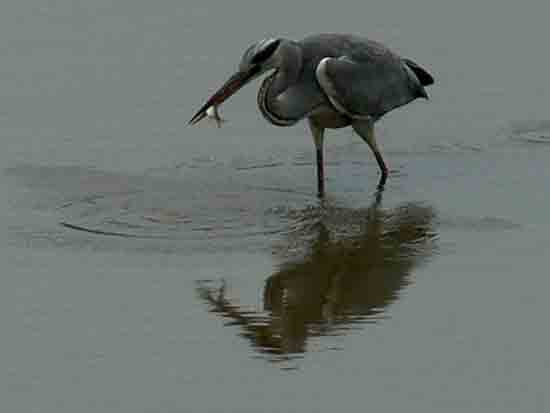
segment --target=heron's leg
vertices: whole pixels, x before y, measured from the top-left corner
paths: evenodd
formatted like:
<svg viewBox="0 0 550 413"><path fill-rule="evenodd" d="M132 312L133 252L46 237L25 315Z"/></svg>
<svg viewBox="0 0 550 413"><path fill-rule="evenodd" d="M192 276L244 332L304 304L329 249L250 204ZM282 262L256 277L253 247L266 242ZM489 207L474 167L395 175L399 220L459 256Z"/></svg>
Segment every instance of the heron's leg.
<svg viewBox="0 0 550 413"><path fill-rule="evenodd" d="M320 127L316 124L310 119L308 119L309 126L313 137L316 149L317 173L318 191L318 195L320 198L324 197L324 172L323 151L324 129Z"/></svg>
<svg viewBox="0 0 550 413"><path fill-rule="evenodd" d="M355 120L352 125L353 128L359 135L369 146L374 154L375 157L381 172L381 175L378 186L378 187L382 189L387 179L388 169L376 142L374 131L374 122L370 120Z"/></svg>

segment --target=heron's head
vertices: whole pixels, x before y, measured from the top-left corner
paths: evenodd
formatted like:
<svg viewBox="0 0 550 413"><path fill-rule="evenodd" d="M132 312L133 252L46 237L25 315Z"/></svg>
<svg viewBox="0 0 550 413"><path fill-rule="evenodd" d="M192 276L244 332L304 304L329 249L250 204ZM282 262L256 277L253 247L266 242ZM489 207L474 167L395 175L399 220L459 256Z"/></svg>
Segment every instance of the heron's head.
<svg viewBox="0 0 550 413"><path fill-rule="evenodd" d="M277 62L278 52L277 54L282 39L276 38L267 38L259 41L249 47L244 53L239 66L239 71L243 72L252 71L256 71L260 74L270 69L274 68Z"/></svg>
<svg viewBox="0 0 550 413"><path fill-rule="evenodd" d="M269 70L276 68L279 58L279 51L282 39L276 38L272 38L262 40L250 46L244 53L240 63L238 71L228 79L218 91L213 94L188 123L195 124L206 116L207 109L211 106L218 106L252 80Z"/></svg>

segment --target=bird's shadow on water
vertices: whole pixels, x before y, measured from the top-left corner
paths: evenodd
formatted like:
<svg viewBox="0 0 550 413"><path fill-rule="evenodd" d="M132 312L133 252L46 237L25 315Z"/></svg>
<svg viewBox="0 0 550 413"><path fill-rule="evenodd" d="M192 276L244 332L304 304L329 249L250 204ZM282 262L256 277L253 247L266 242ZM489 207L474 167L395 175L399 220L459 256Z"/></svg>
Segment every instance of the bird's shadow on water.
<svg viewBox="0 0 550 413"><path fill-rule="evenodd" d="M284 240L273 247L273 253L278 262L276 271L267 277L263 290L263 308L255 311L240 305L236 293L228 288L226 280L197 282L197 296L208 306L209 311L225 319L229 325L251 344L253 349L274 363L300 357L308 351L310 338L344 334L369 323L377 323L384 319L388 307L399 298L402 290L412 282L411 273L437 251L437 234L434 227L435 211L431 207L414 203L404 203L392 209L382 208L382 195L380 191L368 208L356 209L337 206L330 202L320 202L318 206L289 212L289 227Z"/></svg>

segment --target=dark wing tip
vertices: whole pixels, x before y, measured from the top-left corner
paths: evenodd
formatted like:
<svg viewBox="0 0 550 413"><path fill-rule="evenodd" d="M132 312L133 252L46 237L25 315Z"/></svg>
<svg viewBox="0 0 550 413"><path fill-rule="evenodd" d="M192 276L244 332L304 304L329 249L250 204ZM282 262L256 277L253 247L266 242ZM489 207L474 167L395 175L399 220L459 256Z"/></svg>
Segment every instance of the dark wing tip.
<svg viewBox="0 0 550 413"><path fill-rule="evenodd" d="M415 74L420 82L422 86L428 86L433 84L434 83L434 79L431 74L417 64L413 61L409 59L404 59L404 60L407 65Z"/></svg>

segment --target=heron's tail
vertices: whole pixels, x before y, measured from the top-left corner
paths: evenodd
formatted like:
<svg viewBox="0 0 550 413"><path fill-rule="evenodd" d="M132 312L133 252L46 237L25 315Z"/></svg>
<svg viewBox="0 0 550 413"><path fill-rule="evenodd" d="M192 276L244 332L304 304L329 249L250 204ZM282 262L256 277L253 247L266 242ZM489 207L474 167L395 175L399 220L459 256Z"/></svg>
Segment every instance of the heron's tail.
<svg viewBox="0 0 550 413"><path fill-rule="evenodd" d="M434 83L434 80L431 74L428 73L428 72L413 61L409 59L404 59L404 61L408 67L412 70L417 77L422 86L426 86L430 85Z"/></svg>

